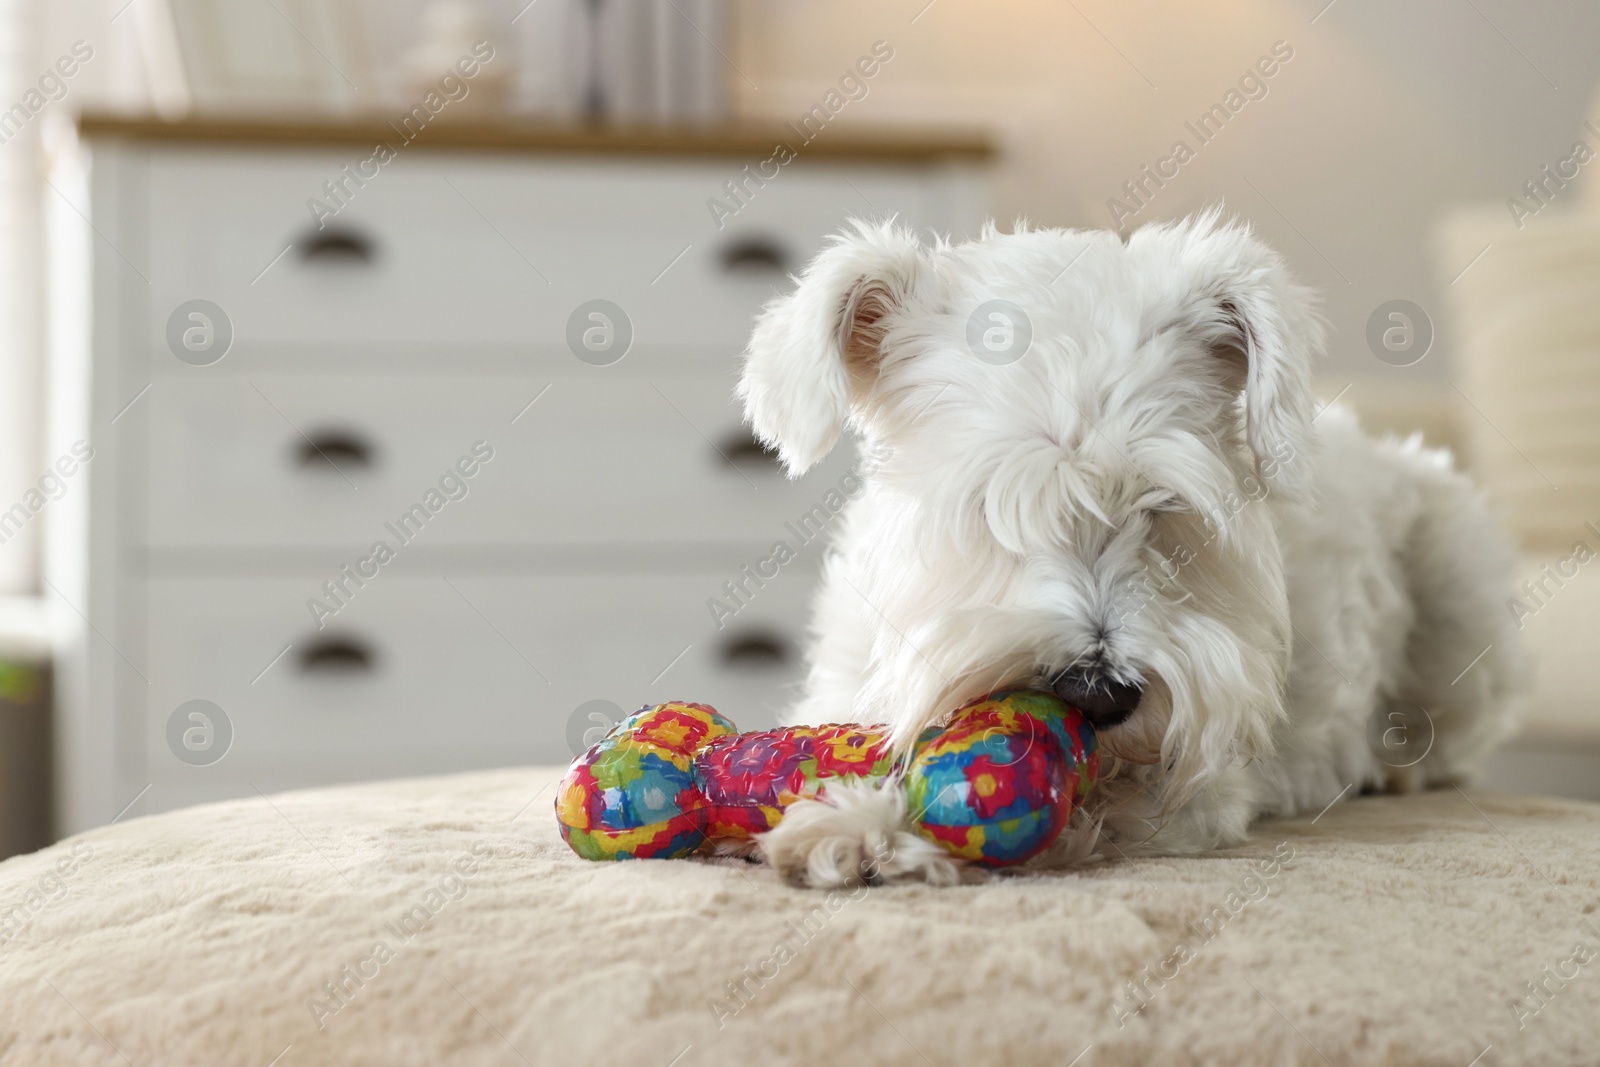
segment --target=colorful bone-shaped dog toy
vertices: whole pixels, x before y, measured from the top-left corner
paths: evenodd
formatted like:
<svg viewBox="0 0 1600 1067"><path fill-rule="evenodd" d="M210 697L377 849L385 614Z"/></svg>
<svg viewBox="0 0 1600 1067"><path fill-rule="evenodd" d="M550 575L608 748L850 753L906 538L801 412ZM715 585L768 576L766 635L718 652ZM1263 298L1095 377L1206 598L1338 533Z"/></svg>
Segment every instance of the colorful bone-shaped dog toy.
<svg viewBox="0 0 1600 1067"><path fill-rule="evenodd" d="M884 779L893 767L883 728L842 725L791 728L742 734L724 717L705 705L671 702L644 709L621 722L572 765L560 786L555 805L563 837L578 855L593 860L683 857L714 841L746 838L773 828L791 803L823 794L830 778ZM992 694L960 708L943 727L928 729L918 741L902 780L915 829L961 858L991 867L1020 863L1050 845L1094 783L1098 768L1095 733L1076 710L1047 692L1020 690Z"/></svg>

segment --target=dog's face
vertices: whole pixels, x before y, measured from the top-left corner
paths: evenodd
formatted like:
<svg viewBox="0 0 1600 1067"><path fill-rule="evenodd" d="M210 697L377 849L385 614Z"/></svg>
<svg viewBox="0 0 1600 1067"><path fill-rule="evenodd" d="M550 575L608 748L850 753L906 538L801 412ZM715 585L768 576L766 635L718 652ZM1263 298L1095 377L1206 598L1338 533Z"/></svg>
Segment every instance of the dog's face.
<svg viewBox="0 0 1600 1067"><path fill-rule="evenodd" d="M892 722L902 742L944 711L1002 685L1051 687L1088 714L1110 752L1194 782L1265 745L1281 707L1289 628L1276 514L1304 497L1309 465L1309 366L1321 329L1277 257L1246 232L1207 217L1187 224L1138 230L1126 243L1106 232L1036 231L926 247L901 229L859 227L816 258L793 293L770 305L754 331L740 388L753 427L798 475L822 458L849 425L864 437L868 486L837 547L874 639L866 681L853 715Z"/></svg>

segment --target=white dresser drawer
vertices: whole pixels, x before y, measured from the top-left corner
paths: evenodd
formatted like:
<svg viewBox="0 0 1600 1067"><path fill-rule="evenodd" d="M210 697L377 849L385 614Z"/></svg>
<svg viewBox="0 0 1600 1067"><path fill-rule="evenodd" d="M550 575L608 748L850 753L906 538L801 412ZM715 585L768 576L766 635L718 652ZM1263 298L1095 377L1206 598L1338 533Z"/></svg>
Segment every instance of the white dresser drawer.
<svg viewBox="0 0 1600 1067"><path fill-rule="evenodd" d="M607 718L671 698L711 703L748 730L770 727L798 681L801 632L816 575L798 565L783 570L719 631L705 602L742 566L731 559L726 573L384 576L362 588L319 632L304 604L318 593L319 576L265 579L161 579L148 583L149 680L144 736L149 779L164 786L218 785L234 793L355 778L446 772L496 765L567 762L597 708ZM221 707L233 732L230 749L217 762L195 766L177 758L168 742L168 721L179 706L199 698Z"/></svg>
<svg viewBox="0 0 1600 1067"><path fill-rule="evenodd" d="M826 533L854 486L850 445L794 484L750 441L731 393L755 313L851 218L896 218L918 231L974 236L988 210L982 137L834 131L761 183L746 173L771 155L773 142L744 128L672 133L545 130L486 121L433 132L357 183L345 173L372 153L365 119L293 129L280 122L196 117L172 123L86 119L79 142L51 154L51 321L52 441L111 438L85 487L52 506L45 576L67 603L57 643L56 804L61 833L204 800L354 780L567 760L595 719L673 697L712 702L746 728L764 728L792 698L805 615ZM175 709L192 700L216 702L235 732L225 756L213 764L167 742ZM593 301L617 304L633 337L619 360L577 344ZM737 582L755 594L719 631L707 602ZM320 631L307 603L337 579L352 593ZM799 553L771 574L775 541ZM216 304L212 334L188 314ZM308 202L339 209L318 225ZM523 818L548 818L548 796Z"/></svg>
<svg viewBox="0 0 1600 1067"><path fill-rule="evenodd" d="M737 161L596 161L565 157L403 155L353 192L346 207L319 228L307 206L314 197L331 203L321 186L361 155L317 150L292 154L169 148L152 153L149 167L150 335L158 369L183 369L165 350L167 321L184 302L205 298L220 306L231 320L237 349L311 342L332 357L392 357L397 346L435 342L446 359L473 345L499 344L565 352L567 320L583 302L604 298L622 307L633 324L633 359L723 360L743 348L754 311L848 218L898 215L910 225L946 227L945 206L922 170L884 165L790 164L720 228L706 204L741 172Z"/></svg>
<svg viewBox="0 0 1600 1067"><path fill-rule="evenodd" d="M309 376L159 380L147 396L150 442L148 533L150 545L166 548L244 549L267 546L329 546L345 552L403 539L438 545L544 543L629 545L693 541L770 543L837 489L854 459L848 446L800 481L788 482L771 459L752 448L728 379L635 379L543 380L499 377ZM476 442L494 458L474 465ZM440 505L424 523L412 509ZM465 458L474 475L461 478L455 466Z"/></svg>

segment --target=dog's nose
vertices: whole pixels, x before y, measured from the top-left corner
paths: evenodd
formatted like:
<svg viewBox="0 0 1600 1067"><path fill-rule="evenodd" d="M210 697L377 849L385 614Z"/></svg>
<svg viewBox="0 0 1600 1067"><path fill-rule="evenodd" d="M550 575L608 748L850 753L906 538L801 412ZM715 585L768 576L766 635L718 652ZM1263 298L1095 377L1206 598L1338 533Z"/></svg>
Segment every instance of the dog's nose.
<svg viewBox="0 0 1600 1067"><path fill-rule="evenodd" d="M1078 708L1096 729L1111 728L1126 721L1138 707L1142 696L1142 686L1108 680L1090 672L1069 669L1056 676L1052 683L1053 690L1064 701Z"/></svg>

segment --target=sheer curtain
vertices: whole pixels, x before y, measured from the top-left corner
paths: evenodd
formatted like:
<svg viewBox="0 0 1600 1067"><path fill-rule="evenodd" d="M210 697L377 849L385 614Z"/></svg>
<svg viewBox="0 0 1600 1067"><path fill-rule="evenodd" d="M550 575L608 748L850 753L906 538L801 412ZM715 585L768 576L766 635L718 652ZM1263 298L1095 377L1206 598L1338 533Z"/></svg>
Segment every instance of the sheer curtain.
<svg viewBox="0 0 1600 1067"><path fill-rule="evenodd" d="M4 517L15 505L25 501L55 457L43 455L45 396L45 199L58 196L44 181L46 128L85 108L142 110L185 101L180 78L166 63L154 78L145 60L144 37L160 40L167 14L163 0L0 0L0 597L39 592L40 538L49 518L50 503L18 526ZM75 41L88 45L94 55L63 82L54 78L56 63L73 52Z"/></svg>
<svg viewBox="0 0 1600 1067"><path fill-rule="evenodd" d="M41 387L42 255L40 224L40 133L37 117L0 142L0 513L12 508L37 481L42 471L39 445L43 407ZM33 0L0 0L0 111L11 109L36 83L41 73L36 43L41 6ZM38 587L37 565L41 518L35 515L18 529L0 528L0 595L36 592Z"/></svg>

